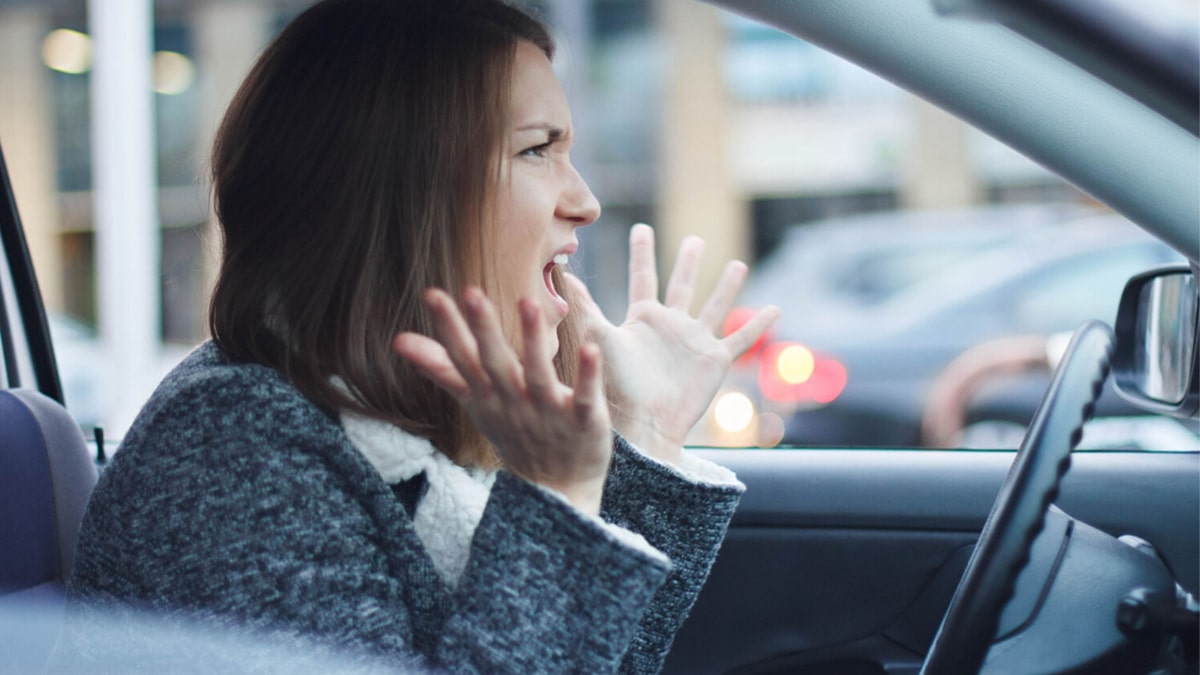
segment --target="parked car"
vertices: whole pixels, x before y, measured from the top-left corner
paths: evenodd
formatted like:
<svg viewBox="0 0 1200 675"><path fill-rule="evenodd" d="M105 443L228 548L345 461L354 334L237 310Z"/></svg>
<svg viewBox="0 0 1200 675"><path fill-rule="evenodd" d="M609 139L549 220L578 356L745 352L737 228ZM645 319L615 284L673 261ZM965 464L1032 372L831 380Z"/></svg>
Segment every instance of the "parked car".
<svg viewBox="0 0 1200 675"><path fill-rule="evenodd" d="M980 206L966 209L904 210L867 213L790 226L774 249L754 266L740 300L751 307L775 303L784 311L775 333L801 336L819 331L830 333L845 332L840 326L846 321L864 315L902 291L972 256L1027 238L1043 229L1095 213L1095 209L1069 203Z"/></svg>
<svg viewBox="0 0 1200 675"><path fill-rule="evenodd" d="M712 410L695 434L698 440L721 445L765 445L901 447L928 445L934 440L922 437L922 426L934 384L954 359L974 348L1015 336L1042 337L1052 348L1054 335L1070 331L1089 317L1115 318L1120 289L1132 274L1185 258L1120 216L1062 206L941 213L896 213L798 228L749 280L746 295L749 305L775 303L784 311L769 340L737 364ZM1040 367L998 369L995 381L979 383L962 420L966 437L955 444L1016 449L1049 380L1048 360ZM1109 388L1099 404L1098 417L1133 417L1138 411ZM1095 432L1089 441L1093 447L1137 447L1137 433L1120 438ZM742 414L734 419L718 419L717 412L732 399L742 403ZM1180 449L1200 449L1200 438L1179 428ZM1153 430L1176 422L1143 419L1126 423Z"/></svg>
<svg viewBox="0 0 1200 675"><path fill-rule="evenodd" d="M1196 424L1200 403L1195 276L1200 268L1200 47L1140 15L1156 3L1038 0L710 0L856 62L987 131L1081 187L1183 256L1187 263L1134 278L1117 314L1090 317L1115 324L1116 346L1105 326L1087 322L1066 349L1018 452L917 449L859 450L837 444L807 449L694 450L734 470L747 487L720 555L665 664L666 673L836 673L862 675L1009 673L1195 673L1200 659L1200 452L1071 452L1110 364L1124 396L1141 410ZM0 394L31 388L63 401L41 301L5 175L0 186ZM0 524L51 545L37 549L7 533L0 550L0 573L68 554L54 574L32 588L0 589L0 617L27 617L25 602L38 602L69 571L69 536L60 549L58 514L22 487L0 491ZM38 603L51 614L44 632L0 632L0 657L31 654L59 620L52 600ZM919 355L899 352L845 370L847 397L859 368L882 368L889 361L916 361ZM821 353L791 352L792 367L817 370ZM1045 246L1043 272L1052 273L1071 263ZM978 268L979 282L1001 283L1005 265ZM1096 286L1094 294L1115 303L1116 291ZM938 296L946 299L964 289L943 285ZM106 670L153 670L144 662ZM88 496L81 490L65 497L77 505ZM14 469L0 456L0 479ZM0 423L0 438L13 429Z"/></svg>

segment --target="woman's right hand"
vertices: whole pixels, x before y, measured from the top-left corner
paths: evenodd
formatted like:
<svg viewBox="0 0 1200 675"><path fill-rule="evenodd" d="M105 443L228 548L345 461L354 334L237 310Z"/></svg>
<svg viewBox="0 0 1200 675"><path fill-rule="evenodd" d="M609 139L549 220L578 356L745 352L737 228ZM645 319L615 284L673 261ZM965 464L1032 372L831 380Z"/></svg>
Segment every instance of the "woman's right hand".
<svg viewBox="0 0 1200 675"><path fill-rule="evenodd" d="M410 332L401 333L394 337L393 349L456 399L464 407L481 433L494 445L507 471L562 493L578 510L597 515L612 453L611 424L602 380L599 348L589 343L580 348L578 377L574 390L560 382L555 371L538 305L524 298L518 305L522 331L523 356L519 359L502 332L496 309L479 288L470 287L462 295L463 312L449 295L438 288L426 291L424 299L434 318L436 338Z"/></svg>

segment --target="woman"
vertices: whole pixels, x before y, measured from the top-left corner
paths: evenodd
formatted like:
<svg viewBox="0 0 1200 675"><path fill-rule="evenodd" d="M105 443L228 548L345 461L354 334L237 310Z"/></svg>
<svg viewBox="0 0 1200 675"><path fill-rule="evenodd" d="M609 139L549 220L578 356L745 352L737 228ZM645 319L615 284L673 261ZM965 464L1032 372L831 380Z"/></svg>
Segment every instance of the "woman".
<svg viewBox="0 0 1200 675"><path fill-rule="evenodd" d="M732 262L697 318L688 313L701 245L688 239L660 304L650 228L632 229L630 313L620 328L608 323L562 263L576 250L575 230L596 220L600 207L567 157L574 136L565 100L550 65L553 45L542 25L495 0L329 0L304 11L266 50L233 101L214 144L213 186L225 247L211 311L212 342L199 348L165 379L140 414L94 493L82 530L70 599L75 607L144 607L304 637L381 657L399 667L470 672L655 672L704 580L743 488L728 471L682 452L682 440L707 406L729 365L774 319L771 308L726 339L713 336L745 277L745 265ZM75 637L66 644L84 653L97 647Z"/></svg>

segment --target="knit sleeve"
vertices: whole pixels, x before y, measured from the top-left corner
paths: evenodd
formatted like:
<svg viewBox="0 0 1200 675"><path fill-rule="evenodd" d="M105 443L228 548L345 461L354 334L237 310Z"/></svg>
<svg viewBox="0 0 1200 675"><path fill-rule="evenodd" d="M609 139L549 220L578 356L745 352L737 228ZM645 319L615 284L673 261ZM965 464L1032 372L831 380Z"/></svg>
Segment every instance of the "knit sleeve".
<svg viewBox="0 0 1200 675"><path fill-rule="evenodd" d="M217 379L169 383L147 405L98 485L85 517L68 601L72 616L119 616L134 608L142 618L185 617L208 630L264 637L231 658L227 642L165 640L139 627L88 635L92 625L70 621L58 655L66 670L114 670L151 663L170 670L199 663L219 670L236 657L238 671L257 671L251 659L271 670L283 644L312 645L405 672L512 673L616 671L646 611L669 572L670 563L655 551L636 548L550 494L501 471L473 539L471 554L458 586L451 590L440 579L413 530L407 512L368 462L354 451L336 423L265 373Z"/></svg>
<svg viewBox="0 0 1200 675"><path fill-rule="evenodd" d="M659 552L634 546L562 500L506 472L499 473L488 504L473 540L471 554L457 593L457 612L448 620L438 661L476 672L499 673L615 673L646 610L669 571L670 565Z"/></svg>
<svg viewBox="0 0 1200 675"><path fill-rule="evenodd" d="M680 469L647 457L618 434L615 438L613 459L602 502L601 514L605 519L643 535L650 544L668 556L674 566L664 585L659 589L639 626L630 650L623 659L620 671L630 673L654 673L660 670L676 633L692 607L714 561L744 487L728 470L692 456Z"/></svg>

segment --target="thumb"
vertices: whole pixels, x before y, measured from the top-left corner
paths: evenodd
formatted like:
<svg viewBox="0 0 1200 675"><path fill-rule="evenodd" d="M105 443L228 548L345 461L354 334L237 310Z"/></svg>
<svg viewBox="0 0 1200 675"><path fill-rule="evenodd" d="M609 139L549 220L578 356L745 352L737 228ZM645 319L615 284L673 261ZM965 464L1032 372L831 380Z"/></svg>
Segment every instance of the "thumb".
<svg viewBox="0 0 1200 675"><path fill-rule="evenodd" d="M584 313L584 326L590 335L601 332L610 325L584 283L572 273L566 271L564 275L572 300L576 300L579 307Z"/></svg>

